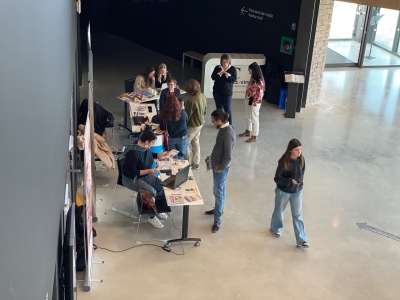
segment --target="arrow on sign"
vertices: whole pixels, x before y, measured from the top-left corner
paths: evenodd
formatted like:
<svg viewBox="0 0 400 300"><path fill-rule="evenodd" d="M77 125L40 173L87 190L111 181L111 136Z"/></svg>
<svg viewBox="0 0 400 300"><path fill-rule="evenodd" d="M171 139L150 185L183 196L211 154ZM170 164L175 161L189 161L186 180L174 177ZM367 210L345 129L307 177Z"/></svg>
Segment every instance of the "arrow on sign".
<svg viewBox="0 0 400 300"><path fill-rule="evenodd" d="M243 16L245 11L246 13L249 12L244 10L245 7L244 6L241 10Z"/></svg>
<svg viewBox="0 0 400 300"><path fill-rule="evenodd" d="M392 239L400 242L400 237L386 232L368 225L366 224L368 223L356 223L359 228L361 229L365 229L370 231L381 235Z"/></svg>

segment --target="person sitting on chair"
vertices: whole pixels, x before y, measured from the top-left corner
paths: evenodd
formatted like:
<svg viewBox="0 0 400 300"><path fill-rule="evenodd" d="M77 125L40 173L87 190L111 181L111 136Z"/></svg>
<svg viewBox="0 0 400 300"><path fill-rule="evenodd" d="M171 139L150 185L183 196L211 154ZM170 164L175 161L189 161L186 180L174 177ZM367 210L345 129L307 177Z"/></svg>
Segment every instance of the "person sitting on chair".
<svg viewBox="0 0 400 300"><path fill-rule="evenodd" d="M163 86L161 85L168 82L166 81L171 77L171 73L167 70L167 66L163 63L159 65L157 70L155 74L155 87L159 89Z"/></svg>
<svg viewBox="0 0 400 300"><path fill-rule="evenodd" d="M125 162L122 171L122 182L125 187L138 193L140 189L145 190L156 196L156 200L159 197L165 197L163 187L161 184L161 179L154 175L159 171L152 168L154 160L154 158L164 158L169 152L164 152L157 154L153 154L150 149L156 140L156 136L153 131L145 130L142 134L136 144L133 145L131 150L126 154ZM157 228L163 228L163 225L155 215L149 215L149 223ZM158 217L163 218L167 218L166 213L159 213Z"/></svg>
<svg viewBox="0 0 400 300"><path fill-rule="evenodd" d="M155 89L155 79L154 77L155 71L154 67L150 66L148 66L144 74L141 74L136 77L134 85L134 91L147 90L148 88Z"/></svg>
<svg viewBox="0 0 400 300"><path fill-rule="evenodd" d="M161 91L159 102L160 110L162 110L168 96L171 95L175 95L178 99L180 95L180 91L177 87L176 89L176 80L172 77L167 80L167 86L168 88Z"/></svg>

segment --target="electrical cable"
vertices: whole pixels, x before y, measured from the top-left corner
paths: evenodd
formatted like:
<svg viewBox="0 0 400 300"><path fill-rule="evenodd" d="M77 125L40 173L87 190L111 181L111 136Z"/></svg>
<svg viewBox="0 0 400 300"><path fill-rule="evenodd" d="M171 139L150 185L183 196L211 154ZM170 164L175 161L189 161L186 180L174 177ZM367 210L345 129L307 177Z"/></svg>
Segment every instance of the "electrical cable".
<svg viewBox="0 0 400 300"><path fill-rule="evenodd" d="M167 252L170 252L176 255L182 255L184 254L177 253L171 250L169 251L164 249L164 246L162 246L154 244L142 244L134 246L121 250L113 250L103 247L101 247L95 244L93 244L95 250L98 249L99 249L115 253L119 253L124 252L130 250L134 248L145 246L152 246L160 248Z"/></svg>
<svg viewBox="0 0 400 300"><path fill-rule="evenodd" d="M173 227L179 231L179 235L182 236L181 230L175 226L173 219L172 219L170 215L171 222L172 220ZM182 241L180 239L180 246L182 250L182 253L178 254L175 255L184 255L185 253L185 251L182 245ZM171 227L170 229L170 237L171 235Z"/></svg>
<svg viewBox="0 0 400 300"><path fill-rule="evenodd" d="M113 250L93 244L94 250L99 249L115 253L119 253L127 251L138 247L145 246L152 246L160 248L167 252L170 252L176 255L184 255L185 251L182 245L182 241L180 241L180 245L182 249L182 253L177 253L171 250L170 247L155 245L157 244L142 244L134 246L121 250ZM140 211L142 211L143 207L143 200L140 193L140 188L137 176L135 176L134 180L134 184L135 184L138 190L138 196L136 197L140 197L141 206ZM169 213L169 216L175 229L179 231L180 237L181 235L181 230L175 226L175 224ZM170 235L171 237L171 228L169 228Z"/></svg>

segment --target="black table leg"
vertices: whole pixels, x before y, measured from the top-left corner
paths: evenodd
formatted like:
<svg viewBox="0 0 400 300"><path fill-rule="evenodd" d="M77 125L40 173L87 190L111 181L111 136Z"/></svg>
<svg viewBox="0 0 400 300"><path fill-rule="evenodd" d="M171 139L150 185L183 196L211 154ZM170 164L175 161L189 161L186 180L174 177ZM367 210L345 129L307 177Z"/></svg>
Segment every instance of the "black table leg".
<svg viewBox="0 0 400 300"><path fill-rule="evenodd" d="M180 239L176 239L168 240L165 246L169 248L169 244L176 242L188 241L192 241L197 242L193 245L198 246L200 246L201 238L188 238L188 234L189 214L189 205L185 205L183 208L183 212L182 229L182 236Z"/></svg>

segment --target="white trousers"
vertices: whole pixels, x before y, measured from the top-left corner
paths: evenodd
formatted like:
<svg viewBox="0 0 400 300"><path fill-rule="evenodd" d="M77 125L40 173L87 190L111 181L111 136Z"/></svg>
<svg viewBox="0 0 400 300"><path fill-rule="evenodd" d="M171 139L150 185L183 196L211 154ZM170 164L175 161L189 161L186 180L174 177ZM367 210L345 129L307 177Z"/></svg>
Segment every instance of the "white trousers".
<svg viewBox="0 0 400 300"><path fill-rule="evenodd" d="M249 99L244 99L245 108L246 122L247 130L251 132L253 137L254 136L258 136L259 130L259 112L261 104L257 104L256 106L252 105L248 105Z"/></svg>

